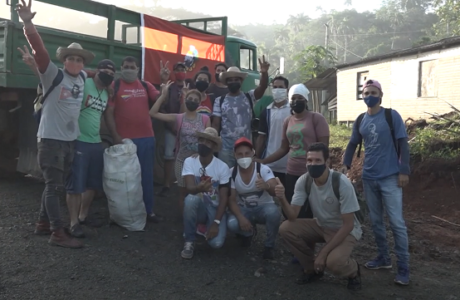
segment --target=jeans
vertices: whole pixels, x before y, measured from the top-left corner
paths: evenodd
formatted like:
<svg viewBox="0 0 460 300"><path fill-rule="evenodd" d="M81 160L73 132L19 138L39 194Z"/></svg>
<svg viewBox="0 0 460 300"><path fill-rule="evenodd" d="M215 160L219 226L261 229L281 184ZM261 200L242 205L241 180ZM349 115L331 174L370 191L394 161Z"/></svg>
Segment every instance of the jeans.
<svg viewBox="0 0 460 300"><path fill-rule="evenodd" d="M369 214L379 254L389 260L389 253L383 212L385 208L388 217L391 229L393 233L395 245L395 250L398 260L398 265L404 267L409 267L408 239L407 230L403 216L403 209L402 188L398 186L398 175L391 176L377 180L371 180L363 179L364 190L365 196L369 210Z"/></svg>
<svg viewBox="0 0 460 300"><path fill-rule="evenodd" d="M184 225L185 242L194 242L196 238L196 227L198 223L206 223L208 230L214 221L217 208L208 203L205 203L200 196L190 194L185 198L184 205L183 219ZM225 241L227 229L227 217L224 213L219 226L219 232L217 236L210 240L208 240L208 243L212 248L217 249L222 247Z"/></svg>
<svg viewBox="0 0 460 300"><path fill-rule="evenodd" d="M153 215L154 193L154 173L155 137L149 137L147 138L143 138L131 139L137 148L137 154L141 168L142 185L143 193L143 198L146 211L148 215Z"/></svg>
<svg viewBox="0 0 460 300"><path fill-rule="evenodd" d="M218 157L218 158L227 164L229 168L232 168L236 166L236 161L233 150L227 150L223 149L219 152Z"/></svg>
<svg viewBox="0 0 460 300"><path fill-rule="evenodd" d="M272 248L274 247L276 238L279 230L281 217L281 213L277 206L273 203L267 203L251 208L239 206L242 213L253 225L260 224L264 224L266 227L267 237L265 241L265 247ZM252 232L242 231L239 226L239 223L237 219L234 215L230 215L227 222L228 230L234 233L240 234L244 236L250 236L253 234Z"/></svg>
<svg viewBox="0 0 460 300"><path fill-rule="evenodd" d="M39 217L40 221L50 222L50 226L52 231L62 228L63 224L60 217L60 197L65 194L65 180L69 173L72 164L74 152L74 141L62 141L50 139L42 139L37 143L38 152L37 159L45 181L45 188L42 195L40 212Z"/></svg>

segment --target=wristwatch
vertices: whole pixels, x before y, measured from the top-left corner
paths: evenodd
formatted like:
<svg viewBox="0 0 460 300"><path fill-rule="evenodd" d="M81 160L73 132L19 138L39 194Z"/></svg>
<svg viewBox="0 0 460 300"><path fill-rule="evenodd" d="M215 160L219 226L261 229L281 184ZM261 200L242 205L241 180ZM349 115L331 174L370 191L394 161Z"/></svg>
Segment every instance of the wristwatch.
<svg viewBox="0 0 460 300"><path fill-rule="evenodd" d="M214 222L219 225L220 225L221 221L216 219L215 218Z"/></svg>

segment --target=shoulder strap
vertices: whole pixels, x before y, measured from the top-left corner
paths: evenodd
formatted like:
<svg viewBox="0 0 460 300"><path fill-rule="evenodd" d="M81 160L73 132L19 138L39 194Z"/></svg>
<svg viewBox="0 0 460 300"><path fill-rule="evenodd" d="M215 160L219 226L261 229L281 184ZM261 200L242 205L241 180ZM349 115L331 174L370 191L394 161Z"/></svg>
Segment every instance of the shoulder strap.
<svg viewBox="0 0 460 300"><path fill-rule="evenodd" d="M84 83L86 81L86 77L84 73L82 72L84 71L80 71L79 75L82 79Z"/></svg>
<svg viewBox="0 0 460 300"><path fill-rule="evenodd" d="M357 131L359 135L360 139L360 141L358 149L357 157L360 157L360 155L362 147L362 137L359 130L360 126L361 123L364 117L365 113L363 113L359 115L355 122L356 122Z"/></svg>
<svg viewBox="0 0 460 300"><path fill-rule="evenodd" d="M46 99L49 95L62 81L64 77L64 74L62 70L58 68L58 72L53 80L52 84L51 85L41 100L40 102L42 106Z"/></svg>
<svg viewBox="0 0 460 300"><path fill-rule="evenodd" d="M152 107L154 102L153 99L150 98L148 86L146 82L141 80L140 81L146 92L146 93L148 100L149 108L151 108Z"/></svg>
<svg viewBox="0 0 460 300"><path fill-rule="evenodd" d="M313 183L313 179L307 172L306 179L306 188L307 198L309 197L311 190L311 188Z"/></svg>
<svg viewBox="0 0 460 300"><path fill-rule="evenodd" d="M334 193L337 199L340 200L340 187L341 175L342 175L340 172L332 171L332 185Z"/></svg>
<svg viewBox="0 0 460 300"><path fill-rule="evenodd" d="M399 152L399 148L396 140L394 127L393 124L392 109L390 108L385 108L385 118L387 123L388 123L390 130L394 146L399 158L400 154Z"/></svg>
<svg viewBox="0 0 460 300"><path fill-rule="evenodd" d="M257 175L258 174L260 174L261 168L261 164L257 162L255 162L256 166Z"/></svg>
<svg viewBox="0 0 460 300"><path fill-rule="evenodd" d="M225 98L226 95L223 95L219 97L219 105L221 112L222 115L222 108L223 102Z"/></svg>
<svg viewBox="0 0 460 300"><path fill-rule="evenodd" d="M256 118L254 110L254 106L253 108L254 104L251 96L249 93L244 93L249 102L252 113L253 120L254 119Z"/></svg>
<svg viewBox="0 0 460 300"><path fill-rule="evenodd" d="M238 167L239 166L235 165L232 172L232 177L233 181L235 181L238 171Z"/></svg>
<svg viewBox="0 0 460 300"><path fill-rule="evenodd" d="M115 98L119 90L120 86L120 79L116 79L114 82L114 98Z"/></svg>

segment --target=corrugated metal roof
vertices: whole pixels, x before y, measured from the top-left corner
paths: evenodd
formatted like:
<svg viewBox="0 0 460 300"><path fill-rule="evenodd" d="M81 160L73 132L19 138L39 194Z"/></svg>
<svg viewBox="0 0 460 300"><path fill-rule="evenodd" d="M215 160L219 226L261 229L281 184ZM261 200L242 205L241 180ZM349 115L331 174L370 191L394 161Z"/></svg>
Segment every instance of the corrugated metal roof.
<svg viewBox="0 0 460 300"><path fill-rule="evenodd" d="M336 86L336 79L337 81L336 72L336 68L329 68L315 78L313 78L304 83L307 88L311 90L324 90L332 88Z"/></svg>

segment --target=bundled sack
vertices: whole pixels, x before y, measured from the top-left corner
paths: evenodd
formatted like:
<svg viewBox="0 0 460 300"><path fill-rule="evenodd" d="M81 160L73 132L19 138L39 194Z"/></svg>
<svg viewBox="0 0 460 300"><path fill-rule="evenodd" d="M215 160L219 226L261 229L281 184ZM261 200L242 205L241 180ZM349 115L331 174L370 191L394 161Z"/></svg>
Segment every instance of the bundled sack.
<svg viewBox="0 0 460 300"><path fill-rule="evenodd" d="M146 212L143 200L143 193L141 181L141 167L136 153L137 149L136 145L129 139L124 139L123 144L111 146L104 151L104 157L103 188L108 200L108 206L111 220L130 231L143 231L146 224Z"/></svg>

